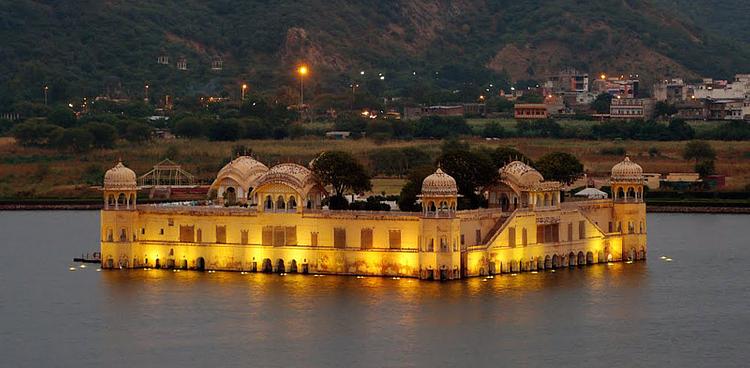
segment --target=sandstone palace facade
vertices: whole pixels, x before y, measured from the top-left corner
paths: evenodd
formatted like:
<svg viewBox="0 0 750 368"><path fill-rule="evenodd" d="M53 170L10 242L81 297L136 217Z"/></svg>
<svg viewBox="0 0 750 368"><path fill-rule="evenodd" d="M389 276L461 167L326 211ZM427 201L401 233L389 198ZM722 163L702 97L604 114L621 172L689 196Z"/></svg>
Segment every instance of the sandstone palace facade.
<svg viewBox="0 0 750 368"><path fill-rule="evenodd" d="M120 163L105 174L103 191L105 206L101 213L101 251L103 268L174 268L200 270L390 276L443 280L502 273L541 270L606 262L645 259L647 251L647 229L641 167L627 158L613 167L611 172L612 198L591 198L561 201L561 184L544 180L540 172L516 160L499 169L501 178L493 185L483 190L490 208L474 210L457 210L458 191L455 180L439 168L424 180L420 197L423 210L419 212L330 211L321 205L328 192L307 167L286 163L269 168L250 157L235 158L219 172L211 188L219 199L208 205L163 204L157 205L137 205L136 174Z"/></svg>

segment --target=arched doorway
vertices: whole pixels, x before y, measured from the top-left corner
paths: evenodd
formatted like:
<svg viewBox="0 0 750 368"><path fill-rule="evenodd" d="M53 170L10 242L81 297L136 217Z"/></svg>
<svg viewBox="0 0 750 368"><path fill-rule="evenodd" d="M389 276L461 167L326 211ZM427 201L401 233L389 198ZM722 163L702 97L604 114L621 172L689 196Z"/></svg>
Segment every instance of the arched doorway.
<svg viewBox="0 0 750 368"><path fill-rule="evenodd" d="M236 191L234 187L228 187L225 192L224 195L225 202L229 204L235 204L237 200L237 195Z"/></svg>
<svg viewBox="0 0 750 368"><path fill-rule="evenodd" d="M188 264L187 259L183 259L181 265L181 269L186 269L188 268Z"/></svg>
<svg viewBox="0 0 750 368"><path fill-rule="evenodd" d="M264 208L268 210L272 210L273 208L273 202L270 195L268 195L264 201Z"/></svg>
<svg viewBox="0 0 750 368"><path fill-rule="evenodd" d="M552 268L552 261L549 255L546 255L544 261L544 267L545 269L549 269Z"/></svg>
<svg viewBox="0 0 750 368"><path fill-rule="evenodd" d="M593 252L589 251L586 254L586 264L594 264L594 256Z"/></svg>
<svg viewBox="0 0 750 368"><path fill-rule="evenodd" d="M628 260L631 261L636 260L636 256L637 256L635 248L631 248L628 255Z"/></svg>
<svg viewBox="0 0 750 368"><path fill-rule="evenodd" d="M577 260L576 264L579 265L585 265L586 263L586 255L581 251L580 250L577 256Z"/></svg>
<svg viewBox="0 0 750 368"><path fill-rule="evenodd" d="M545 266L544 259L543 261L542 257L537 257L536 264L536 269L539 270L544 270Z"/></svg>
<svg viewBox="0 0 750 368"><path fill-rule="evenodd" d="M571 267L576 266L576 255L574 252L570 252L568 256L568 266Z"/></svg>
<svg viewBox="0 0 750 368"><path fill-rule="evenodd" d="M203 257L200 257L196 259L196 269L199 271L204 271L205 269L205 261Z"/></svg>
<svg viewBox="0 0 750 368"><path fill-rule="evenodd" d="M276 209L279 210L285 210L286 207L285 202L283 196L279 196L277 199L276 204Z"/></svg>
<svg viewBox="0 0 750 368"><path fill-rule="evenodd" d="M288 204L289 209L292 210L296 210L297 206L296 200L294 196L293 196L291 197L290 198Z"/></svg>
<svg viewBox="0 0 750 368"><path fill-rule="evenodd" d="M298 271L297 263L296 260L292 260L290 265L289 272L292 273L297 273Z"/></svg>
<svg viewBox="0 0 750 368"><path fill-rule="evenodd" d="M263 260L263 262L261 272L268 273L269 273L273 272L272 261L269 259L267 258Z"/></svg>
<svg viewBox="0 0 750 368"><path fill-rule="evenodd" d="M501 194L501 208L504 212L509 210L510 208L510 201L507 195L507 194L502 193L504 194Z"/></svg>
<svg viewBox="0 0 750 368"><path fill-rule="evenodd" d="M642 246L639 252L639 260L645 260L646 258L646 254L644 246L643 248Z"/></svg>
<svg viewBox="0 0 750 368"><path fill-rule="evenodd" d="M276 268L276 272L279 273L284 273L285 271L285 265L283 259L278 259L277 261Z"/></svg>
<svg viewBox="0 0 750 368"><path fill-rule="evenodd" d="M508 263L508 268L509 272L517 272L518 270L518 262L517 262L513 260L509 260Z"/></svg>
<svg viewBox="0 0 750 368"><path fill-rule="evenodd" d="M554 254L551 261L552 261L552 268L559 268L560 266L560 257L556 254Z"/></svg>
<svg viewBox="0 0 750 368"><path fill-rule="evenodd" d="M157 258L155 260L155 267L156 269L160 269L161 267L160 260L161 259Z"/></svg>

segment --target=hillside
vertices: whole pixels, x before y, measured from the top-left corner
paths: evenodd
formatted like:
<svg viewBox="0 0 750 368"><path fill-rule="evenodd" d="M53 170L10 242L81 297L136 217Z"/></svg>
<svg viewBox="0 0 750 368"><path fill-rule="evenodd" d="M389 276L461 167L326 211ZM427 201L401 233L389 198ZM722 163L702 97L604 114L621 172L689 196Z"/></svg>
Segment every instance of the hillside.
<svg viewBox="0 0 750 368"><path fill-rule="evenodd" d="M43 1L21 0L0 4L0 109L16 101L41 100L43 85L49 84L51 102L105 93L134 97L142 95L143 85L149 82L153 96L167 94L179 96L222 92L236 94L240 83L247 81L253 90L291 97L296 85L292 71L295 64L305 62L312 66L309 85L315 92L346 93L350 80L365 82L365 88L374 95L395 94L418 97L429 89L461 89L467 97L490 83L504 87L509 80L539 79L562 66L573 66L593 72L638 73L647 79L667 75L710 75L719 77L750 70L750 53L746 39L730 37L713 23L705 28L697 24L694 16L670 4L690 1L603 0L594 2L573 0L487 1L478 0L400 1L327 0L281 1L179 0ZM210 61L217 57L223 58L223 71L210 71ZM188 71L176 70L175 61L183 55L188 61ZM161 54L170 57L170 65L157 65L156 60ZM376 74L386 73L384 82Z"/></svg>

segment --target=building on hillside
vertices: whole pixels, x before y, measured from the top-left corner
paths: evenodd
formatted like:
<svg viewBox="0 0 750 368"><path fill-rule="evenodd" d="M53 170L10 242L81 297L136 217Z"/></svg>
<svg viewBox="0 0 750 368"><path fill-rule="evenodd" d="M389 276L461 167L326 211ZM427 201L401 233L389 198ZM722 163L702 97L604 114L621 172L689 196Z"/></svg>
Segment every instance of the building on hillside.
<svg viewBox="0 0 750 368"><path fill-rule="evenodd" d="M704 120L708 118L708 110L705 101L694 99L688 99L690 100L680 101L675 103L675 107L677 110L676 117L687 120Z"/></svg>
<svg viewBox="0 0 750 368"><path fill-rule="evenodd" d="M581 72L573 68L566 68L561 70L557 73L548 77L545 87L549 89L554 93L563 93L567 92L578 93L584 93L589 91L589 77L588 73Z"/></svg>
<svg viewBox="0 0 750 368"><path fill-rule="evenodd" d="M645 173L643 174L644 178L644 182L645 186L649 188L649 190L657 190L660 188L660 184L662 175L658 173Z"/></svg>
<svg viewBox="0 0 750 368"><path fill-rule="evenodd" d="M707 110L707 119L712 120L742 120L746 116L744 111L746 103L744 100L730 99L728 100L706 100L705 102Z"/></svg>
<svg viewBox="0 0 750 368"><path fill-rule="evenodd" d="M352 132L348 131L330 131L325 133L325 136L327 139L342 140L350 138Z"/></svg>
<svg viewBox="0 0 750 368"><path fill-rule="evenodd" d="M210 66L210 69L214 71L221 71L223 68L223 59L222 57L217 55L212 58Z"/></svg>
<svg viewBox="0 0 750 368"><path fill-rule="evenodd" d="M416 120L425 116L465 116L465 107L462 105L450 105L446 106L440 105L434 106L404 107L404 120Z"/></svg>
<svg viewBox="0 0 750 368"><path fill-rule="evenodd" d="M543 104L524 103L522 104L514 104L514 115L515 119L545 119L549 117L547 105Z"/></svg>
<svg viewBox="0 0 750 368"><path fill-rule="evenodd" d="M725 80L704 79L702 83L698 85L692 86L693 91L691 97L698 99L723 100L744 100L750 93L750 77L746 74L738 74L731 83Z"/></svg>
<svg viewBox="0 0 750 368"><path fill-rule="evenodd" d="M486 116L487 112L487 108L485 103L464 103L463 105L464 111L464 115L470 117L482 117Z"/></svg>
<svg viewBox="0 0 750 368"><path fill-rule="evenodd" d="M165 54L162 54L157 57L157 63L161 65L169 65L169 56Z"/></svg>
<svg viewBox="0 0 750 368"><path fill-rule="evenodd" d="M311 170L301 165L285 163L270 168L249 157L239 157L222 168L211 187L212 196L218 200L210 205L175 203L156 205L138 205L136 195L138 188L135 173L120 163L105 173L103 191L104 207L101 213L101 242L102 268L152 268L384 276L442 280L525 271L535 271L605 262L646 259L647 231L642 169L627 158L611 169L612 198L560 202L559 183L546 181L537 171L517 161L500 168L498 181L482 191L492 204L490 209L458 210L458 188L455 180L439 168L423 181L419 198L423 209L419 212L338 211L325 209L322 204L328 193Z"/></svg>
<svg viewBox="0 0 750 368"><path fill-rule="evenodd" d="M176 68L179 70L187 70L188 68L187 59L184 57L179 57L177 60L176 64Z"/></svg>
<svg viewBox="0 0 750 368"><path fill-rule="evenodd" d="M672 104L685 100L690 97L687 95L688 91L688 87L681 78L676 78L670 79L661 80L654 84L652 94L653 98L657 101L662 102L666 102Z"/></svg>
<svg viewBox="0 0 750 368"><path fill-rule="evenodd" d="M639 90L640 82L637 75L633 76L608 77L603 75L596 79L592 83L592 91L597 94L607 93L616 98L639 98Z"/></svg>
<svg viewBox="0 0 750 368"><path fill-rule="evenodd" d="M649 99L627 98L615 98L611 100L610 111L610 118L614 120L629 120L638 119L647 120L653 117L653 101Z"/></svg>

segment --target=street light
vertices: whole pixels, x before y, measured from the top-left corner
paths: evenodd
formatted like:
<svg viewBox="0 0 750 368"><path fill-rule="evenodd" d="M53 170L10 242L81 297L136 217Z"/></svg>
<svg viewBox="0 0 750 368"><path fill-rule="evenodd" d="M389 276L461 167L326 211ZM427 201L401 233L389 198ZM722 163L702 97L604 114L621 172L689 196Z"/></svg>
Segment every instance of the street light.
<svg viewBox="0 0 750 368"><path fill-rule="evenodd" d="M242 84L241 87L241 101L244 101L247 88L248 88L247 84Z"/></svg>
<svg viewBox="0 0 750 368"><path fill-rule="evenodd" d="M44 87L44 99L45 107L48 103L48 92L49 88L46 84Z"/></svg>
<svg viewBox="0 0 750 368"><path fill-rule="evenodd" d="M304 78L308 73L308 69L306 65L300 65L297 71L300 77L300 107L301 109L304 104Z"/></svg>
<svg viewBox="0 0 750 368"><path fill-rule="evenodd" d="M149 100L149 85L147 84L145 84L144 88L145 92L145 96L144 100L147 104Z"/></svg>

